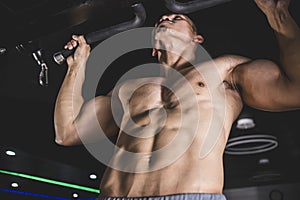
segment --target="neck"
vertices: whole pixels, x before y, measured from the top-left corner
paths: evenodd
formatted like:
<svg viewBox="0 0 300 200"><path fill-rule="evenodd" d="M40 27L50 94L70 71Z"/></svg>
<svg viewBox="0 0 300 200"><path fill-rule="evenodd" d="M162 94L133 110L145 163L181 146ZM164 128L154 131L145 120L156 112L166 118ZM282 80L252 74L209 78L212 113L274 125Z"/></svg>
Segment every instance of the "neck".
<svg viewBox="0 0 300 200"><path fill-rule="evenodd" d="M162 76L168 76L168 69L172 68L178 71L185 68L190 66L191 64L190 62L183 58L186 57L182 55L180 56L176 55L165 51L166 52L161 53L161 55L159 61L161 65L166 66L160 70L162 71L160 72Z"/></svg>

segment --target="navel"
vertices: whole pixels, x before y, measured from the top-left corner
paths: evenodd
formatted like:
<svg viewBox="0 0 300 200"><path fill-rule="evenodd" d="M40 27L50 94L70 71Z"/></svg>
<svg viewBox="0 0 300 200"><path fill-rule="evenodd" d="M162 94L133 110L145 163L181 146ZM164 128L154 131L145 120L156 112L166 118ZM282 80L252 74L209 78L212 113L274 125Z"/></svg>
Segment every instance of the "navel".
<svg viewBox="0 0 300 200"><path fill-rule="evenodd" d="M198 82L198 86L203 87L205 87L205 84L202 82Z"/></svg>

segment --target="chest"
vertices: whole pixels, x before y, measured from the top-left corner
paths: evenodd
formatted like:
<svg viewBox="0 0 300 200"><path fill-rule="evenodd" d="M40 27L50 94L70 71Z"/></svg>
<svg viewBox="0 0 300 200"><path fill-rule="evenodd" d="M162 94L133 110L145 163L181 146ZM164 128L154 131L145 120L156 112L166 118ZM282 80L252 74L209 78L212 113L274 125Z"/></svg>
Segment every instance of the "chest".
<svg viewBox="0 0 300 200"><path fill-rule="evenodd" d="M220 78L212 81L207 80L207 78L195 70L188 70L180 72L180 74L169 76L165 78L146 78L133 80L124 84L119 91L119 96L125 110L130 111L131 116L137 115L156 109L162 108L170 110L179 108L180 105L185 105L185 108L192 107L195 103L204 105L211 101L212 93L221 96L225 98L226 90L232 89L229 83L221 79Z"/></svg>
<svg viewBox="0 0 300 200"><path fill-rule="evenodd" d="M122 103L124 112L123 121L123 125L127 127L128 121L133 120L135 124L144 127L148 125L152 122L160 129L159 123L165 124L165 127L174 127L181 118L185 116L190 116L191 121L195 120L199 115L200 113L203 123L206 123L205 118L210 119L211 113L216 113L216 117L222 117L217 121L223 121L222 115L219 116L218 113L226 113L226 120L230 122L236 118L242 107L242 102L239 93L234 88L230 82L220 78L216 79L213 78L209 79L199 73L195 73L192 71L182 72L182 76L174 79L164 78L148 78L138 79L127 82L119 88L119 97Z"/></svg>

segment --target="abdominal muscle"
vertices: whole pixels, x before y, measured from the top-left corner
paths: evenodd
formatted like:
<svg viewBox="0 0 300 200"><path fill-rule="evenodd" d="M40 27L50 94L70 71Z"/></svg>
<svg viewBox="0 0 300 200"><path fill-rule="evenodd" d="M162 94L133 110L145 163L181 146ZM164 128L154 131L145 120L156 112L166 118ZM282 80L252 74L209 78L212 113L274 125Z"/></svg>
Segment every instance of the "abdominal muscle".
<svg viewBox="0 0 300 200"><path fill-rule="evenodd" d="M153 137L143 138L139 138L131 136L121 131L116 144L120 150L116 151L112 161L113 164L118 162L122 163L123 155L124 150L135 153L145 153L146 156L132 163L131 170L136 166L137 172L141 165L143 170L137 173L125 172L109 167L106 170L100 186L101 192L100 196L117 197L125 197L160 196L184 193L214 193L218 194L222 193L223 185L223 153L234 117L239 113L241 105L235 109L231 109L230 103L234 104L237 102L231 102L230 97L226 105L227 112L232 114L225 117L225 122L223 117L219 119L217 123L223 124L215 144L204 158L200 158L200 151L211 124L212 114L212 107L209 103L209 95L205 95L205 91L202 92L202 96L198 97L198 103L201 115L195 134L190 132L190 124L180 124L181 119L180 105L173 108L165 108L165 104L161 100L161 90L152 85L153 88L145 88L142 92L143 95L133 94L131 103L132 108L131 117L137 125L146 126L150 124L149 114L150 112L162 109L166 110L167 118L163 126L152 130L158 132ZM178 130L180 130L181 137L180 142L173 145L175 154L163 152L153 159L152 153L165 147L177 137ZM149 102L145 99L142 101L137 97L149 95ZM164 166L160 166L166 159L173 161ZM143 103L147 105L152 104L149 109L143 110ZM191 138L192 136L192 141L187 148L184 147ZM176 152L178 148L185 149L177 154ZM193 123L197 121L193 118L189 120ZM151 94L144 94L146 91L151 91ZM134 96L136 96L136 106ZM173 159L172 156L178 156ZM155 93L156 90L160 92Z"/></svg>
<svg viewBox="0 0 300 200"><path fill-rule="evenodd" d="M200 159L200 149L201 141L197 140L197 136L193 142L181 156L169 165L153 171L151 171L153 165L163 162L161 159L170 159L164 155L151 162L151 156L149 157L145 156L145 160L139 160L139 165L144 165L143 168L148 168L149 172L132 173L119 171L111 168L107 168L101 184L101 196L118 197L130 197L153 196L160 196L183 193L222 193L223 185L223 168L222 157L224 146L224 134L206 158ZM120 148L124 148L128 151L137 152L142 152L146 153L148 147L153 145L154 149L161 145L155 146L158 140L153 139L149 139L139 142L134 139L127 136L121 136L119 146ZM114 158L115 163L122 159L122 155L117 152ZM173 132L172 130L162 130L159 134L166 135ZM127 144L134 144L132 145L124 145Z"/></svg>

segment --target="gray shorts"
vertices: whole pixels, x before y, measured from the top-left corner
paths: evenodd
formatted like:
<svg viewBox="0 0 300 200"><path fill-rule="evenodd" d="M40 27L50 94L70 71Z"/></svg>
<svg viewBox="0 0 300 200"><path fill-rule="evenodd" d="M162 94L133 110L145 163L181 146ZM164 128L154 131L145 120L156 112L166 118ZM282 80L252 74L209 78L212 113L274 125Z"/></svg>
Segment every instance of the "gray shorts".
<svg viewBox="0 0 300 200"><path fill-rule="evenodd" d="M208 194L194 193L191 193L187 194L179 194L163 196L151 197L105 197L99 198L96 200L226 200L226 197L222 194Z"/></svg>

